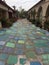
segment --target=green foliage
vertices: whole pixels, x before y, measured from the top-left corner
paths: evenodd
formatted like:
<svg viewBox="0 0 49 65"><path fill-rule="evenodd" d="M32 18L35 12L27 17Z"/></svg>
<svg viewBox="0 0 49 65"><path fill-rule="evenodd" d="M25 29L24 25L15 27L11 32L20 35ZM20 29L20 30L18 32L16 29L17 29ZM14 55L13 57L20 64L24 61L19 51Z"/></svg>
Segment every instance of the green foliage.
<svg viewBox="0 0 49 65"><path fill-rule="evenodd" d="M42 24L40 20L41 19L35 19L37 20L33 19L28 20L33 24L37 26L38 27L42 28Z"/></svg>
<svg viewBox="0 0 49 65"><path fill-rule="evenodd" d="M19 17L22 18L27 18L27 13L23 8L20 13L19 11Z"/></svg>
<svg viewBox="0 0 49 65"><path fill-rule="evenodd" d="M32 12L31 10L31 14L33 17L34 20L35 18L36 12L35 8Z"/></svg>
<svg viewBox="0 0 49 65"><path fill-rule="evenodd" d="M42 28L42 23L40 19L36 19L35 24L36 26Z"/></svg>
<svg viewBox="0 0 49 65"><path fill-rule="evenodd" d="M11 18L9 21L9 22L14 23L15 22L15 18Z"/></svg>
<svg viewBox="0 0 49 65"><path fill-rule="evenodd" d="M12 26L12 23L11 22L7 22L6 25L6 27L8 27Z"/></svg>
<svg viewBox="0 0 49 65"><path fill-rule="evenodd" d="M34 11L30 11L32 12L30 13L33 18L34 19L35 19L36 11L37 10L32 10Z"/></svg>
<svg viewBox="0 0 49 65"><path fill-rule="evenodd" d="M2 18L1 21L3 27L7 26L6 25L7 20L4 18Z"/></svg>
<svg viewBox="0 0 49 65"><path fill-rule="evenodd" d="M12 26L12 25L14 21L13 19L10 20L8 19L3 18L0 20L2 24L2 28L3 26L4 28Z"/></svg>
<svg viewBox="0 0 49 65"><path fill-rule="evenodd" d="M45 21L44 26L45 29L49 31L49 21Z"/></svg>
<svg viewBox="0 0 49 65"><path fill-rule="evenodd" d="M29 19L29 21L33 24L35 24L35 19Z"/></svg>

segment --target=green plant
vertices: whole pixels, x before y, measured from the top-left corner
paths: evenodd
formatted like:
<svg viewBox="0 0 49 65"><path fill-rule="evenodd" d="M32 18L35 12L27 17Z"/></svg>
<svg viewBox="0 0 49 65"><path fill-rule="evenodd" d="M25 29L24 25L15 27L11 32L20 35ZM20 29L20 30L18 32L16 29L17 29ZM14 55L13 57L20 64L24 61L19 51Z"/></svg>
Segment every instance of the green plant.
<svg viewBox="0 0 49 65"><path fill-rule="evenodd" d="M34 20L36 15L36 11L35 8L32 12L31 10L31 15L33 18Z"/></svg>
<svg viewBox="0 0 49 65"><path fill-rule="evenodd" d="M32 21L32 24L35 24L36 20L34 18Z"/></svg>
<svg viewBox="0 0 49 65"><path fill-rule="evenodd" d="M40 19L36 19L35 24L36 26L42 28L42 24Z"/></svg>
<svg viewBox="0 0 49 65"><path fill-rule="evenodd" d="M30 19L30 22L33 24L35 24L35 19Z"/></svg>
<svg viewBox="0 0 49 65"><path fill-rule="evenodd" d="M44 29L48 30L49 32L49 21L45 21L44 25Z"/></svg>
<svg viewBox="0 0 49 65"><path fill-rule="evenodd" d="M1 19L2 27L5 27L6 25L7 19L3 18Z"/></svg>
<svg viewBox="0 0 49 65"><path fill-rule="evenodd" d="M12 23L11 22L7 22L6 24L7 26L5 27L11 27L12 25Z"/></svg>
<svg viewBox="0 0 49 65"><path fill-rule="evenodd" d="M6 28L12 26L13 22L14 24L14 19L7 19L3 18L0 20L2 24L3 29L4 28Z"/></svg>

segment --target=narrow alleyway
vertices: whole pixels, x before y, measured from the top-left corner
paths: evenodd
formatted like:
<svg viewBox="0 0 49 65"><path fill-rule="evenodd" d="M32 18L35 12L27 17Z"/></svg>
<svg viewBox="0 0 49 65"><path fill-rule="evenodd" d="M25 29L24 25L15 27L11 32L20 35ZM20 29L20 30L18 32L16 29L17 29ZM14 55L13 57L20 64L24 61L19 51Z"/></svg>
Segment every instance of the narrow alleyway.
<svg viewBox="0 0 49 65"><path fill-rule="evenodd" d="M13 24L13 26L8 29L4 29L0 30L0 65L49 65L49 32L48 32L45 30L39 28L33 25L29 22L28 21L27 19L21 19L23 20L18 20L17 22Z"/></svg>

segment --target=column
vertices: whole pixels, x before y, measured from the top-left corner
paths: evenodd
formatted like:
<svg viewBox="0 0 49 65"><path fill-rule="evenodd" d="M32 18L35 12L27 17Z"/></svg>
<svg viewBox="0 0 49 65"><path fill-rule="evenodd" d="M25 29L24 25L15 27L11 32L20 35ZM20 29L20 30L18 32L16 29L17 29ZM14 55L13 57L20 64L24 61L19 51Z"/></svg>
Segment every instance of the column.
<svg viewBox="0 0 49 65"><path fill-rule="evenodd" d="M9 14L7 10L6 12L6 19L10 18L9 17Z"/></svg>

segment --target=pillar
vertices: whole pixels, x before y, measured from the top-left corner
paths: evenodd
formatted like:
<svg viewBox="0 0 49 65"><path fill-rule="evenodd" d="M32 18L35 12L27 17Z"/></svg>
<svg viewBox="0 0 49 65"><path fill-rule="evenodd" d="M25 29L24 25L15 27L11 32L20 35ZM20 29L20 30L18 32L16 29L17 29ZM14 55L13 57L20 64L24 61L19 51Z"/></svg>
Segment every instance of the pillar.
<svg viewBox="0 0 49 65"><path fill-rule="evenodd" d="M0 29L2 29L2 25L0 21Z"/></svg>
<svg viewBox="0 0 49 65"><path fill-rule="evenodd" d="M9 17L9 14L7 10L6 12L6 19L10 18Z"/></svg>
<svg viewBox="0 0 49 65"><path fill-rule="evenodd" d="M30 15L30 19L32 19L31 13Z"/></svg>
<svg viewBox="0 0 49 65"><path fill-rule="evenodd" d="M42 27L44 30L44 28L45 16L43 16L42 21Z"/></svg>

